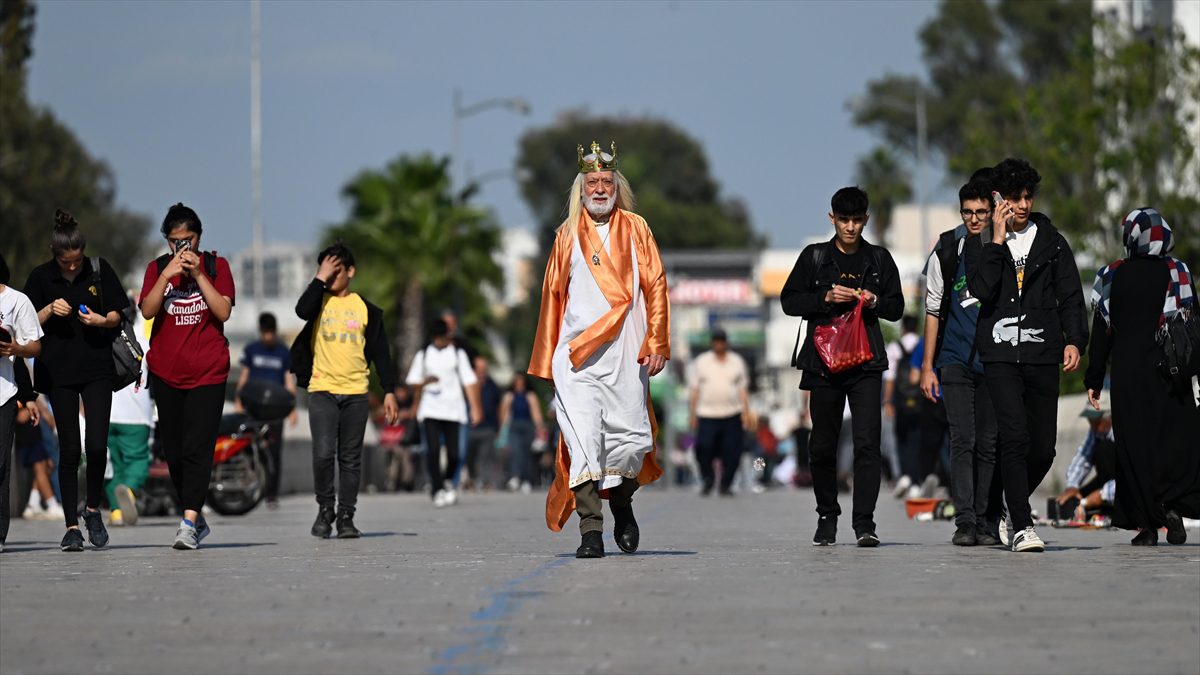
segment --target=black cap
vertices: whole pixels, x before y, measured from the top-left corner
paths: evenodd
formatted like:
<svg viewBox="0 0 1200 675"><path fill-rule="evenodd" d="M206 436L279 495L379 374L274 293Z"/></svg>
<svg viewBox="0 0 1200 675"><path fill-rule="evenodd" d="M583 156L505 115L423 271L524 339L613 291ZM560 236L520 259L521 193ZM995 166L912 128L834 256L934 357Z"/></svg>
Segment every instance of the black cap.
<svg viewBox="0 0 1200 675"><path fill-rule="evenodd" d="M712 342L721 341L728 342L728 337L725 329L717 328L712 330L710 338Z"/></svg>

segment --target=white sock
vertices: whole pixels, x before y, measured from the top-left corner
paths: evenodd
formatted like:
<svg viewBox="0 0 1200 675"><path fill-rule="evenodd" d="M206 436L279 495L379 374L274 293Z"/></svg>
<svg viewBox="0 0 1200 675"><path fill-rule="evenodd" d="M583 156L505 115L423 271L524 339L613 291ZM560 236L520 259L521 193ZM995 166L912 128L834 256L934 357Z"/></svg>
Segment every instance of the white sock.
<svg viewBox="0 0 1200 675"><path fill-rule="evenodd" d="M45 510L53 510L57 508L61 508L54 496L53 495L45 500Z"/></svg>

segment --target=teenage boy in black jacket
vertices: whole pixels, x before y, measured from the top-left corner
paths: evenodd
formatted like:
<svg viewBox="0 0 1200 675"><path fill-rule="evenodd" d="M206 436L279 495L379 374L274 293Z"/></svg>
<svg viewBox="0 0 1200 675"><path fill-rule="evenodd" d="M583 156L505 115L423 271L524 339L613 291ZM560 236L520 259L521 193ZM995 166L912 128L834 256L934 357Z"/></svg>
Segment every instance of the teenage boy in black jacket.
<svg viewBox="0 0 1200 675"><path fill-rule="evenodd" d="M806 247L801 253L780 295L784 313L807 319L807 331L794 365L803 371L799 388L811 391L810 409L813 427L810 439L810 463L819 519L813 544L821 547L835 544L837 519L841 512L837 499L837 443L847 398L851 409L854 445L854 488L852 522L858 545L872 548L879 543L873 516L881 481L881 404L882 374L888 363L878 319L896 321L902 317L904 305L897 268L888 250L865 242L861 233L868 220L868 195L858 187L845 187L834 194L828 216L836 231L832 240ZM829 324L834 317L851 310L858 302L864 303L862 314L873 357L870 361L847 371L831 374L812 344L815 326Z"/></svg>
<svg viewBox="0 0 1200 675"><path fill-rule="evenodd" d="M399 419L399 408L394 393L397 383L396 370L389 351L382 310L349 290L350 281L356 275L353 254L340 241L321 251L318 257L318 272L296 304L296 314L307 322L291 348L292 368L298 385L309 390L309 415L313 444L313 467L318 514L311 530L313 537L330 537L336 516L337 538L356 538L362 535L353 522L361 475L363 438L370 411L368 402L369 364L374 363L383 391L385 420L392 425ZM336 493L334 486L335 457L339 471L339 485Z"/></svg>
<svg viewBox="0 0 1200 675"><path fill-rule="evenodd" d="M991 241L984 243L980 237L971 238L965 250L969 290L981 303L975 344L985 369L985 379L997 416L999 463L1012 528L1002 523L999 537L1015 551L1041 552L1045 545L1034 529L1028 499L1054 464L1059 388L1058 363L1066 373L1077 370L1088 336L1081 281L1069 243L1044 214L1032 211L1041 175L1025 160L1008 158L995 167L992 184L1002 199L995 209Z"/></svg>

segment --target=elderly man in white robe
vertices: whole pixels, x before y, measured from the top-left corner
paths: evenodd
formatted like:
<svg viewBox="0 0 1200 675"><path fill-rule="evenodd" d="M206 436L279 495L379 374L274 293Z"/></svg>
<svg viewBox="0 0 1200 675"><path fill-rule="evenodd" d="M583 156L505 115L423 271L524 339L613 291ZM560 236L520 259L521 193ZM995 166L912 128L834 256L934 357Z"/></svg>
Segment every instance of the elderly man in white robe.
<svg viewBox="0 0 1200 675"><path fill-rule="evenodd" d="M657 245L644 219L631 212L635 200L627 179L617 170L615 142L607 154L593 141L590 155L578 148L579 170L570 194L567 219L560 226L547 264L538 329L528 373L554 382L554 402L561 431L556 464L556 477L547 498L547 525L559 532L574 510L580 517L581 544L576 555L580 558L604 557L602 499L610 500L616 544L627 554L637 551L641 535L631 507L634 491L662 475L654 443L656 425L648 394L648 378L661 372L670 356L668 288Z"/></svg>

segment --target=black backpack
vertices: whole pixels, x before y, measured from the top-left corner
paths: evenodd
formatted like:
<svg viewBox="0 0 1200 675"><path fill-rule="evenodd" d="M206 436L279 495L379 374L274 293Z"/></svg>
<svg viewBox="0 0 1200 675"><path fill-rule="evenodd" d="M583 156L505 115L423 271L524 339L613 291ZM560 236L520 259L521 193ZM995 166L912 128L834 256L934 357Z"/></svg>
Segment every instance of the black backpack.
<svg viewBox="0 0 1200 675"><path fill-rule="evenodd" d="M911 361L913 351L905 349L902 339L897 341L902 356L898 362L893 394L893 403L897 409L904 409L911 412L916 410L922 399L922 393L919 383L915 384L911 383L910 377L914 368Z"/></svg>
<svg viewBox="0 0 1200 675"><path fill-rule="evenodd" d="M134 307L131 305L121 312L121 321L114 330L112 349L114 372L111 383L113 392L117 392L135 382L140 389L142 381L142 368L144 352L136 337L134 325ZM104 307L103 294L103 286L100 273L100 258L92 258L91 262L100 306Z"/></svg>
<svg viewBox="0 0 1200 675"><path fill-rule="evenodd" d="M1156 335L1156 340L1162 351L1162 356L1158 366L1160 373L1175 387L1182 391L1190 390L1192 378L1200 373L1200 321L1194 311L1186 308L1176 312L1165 322Z"/></svg>

